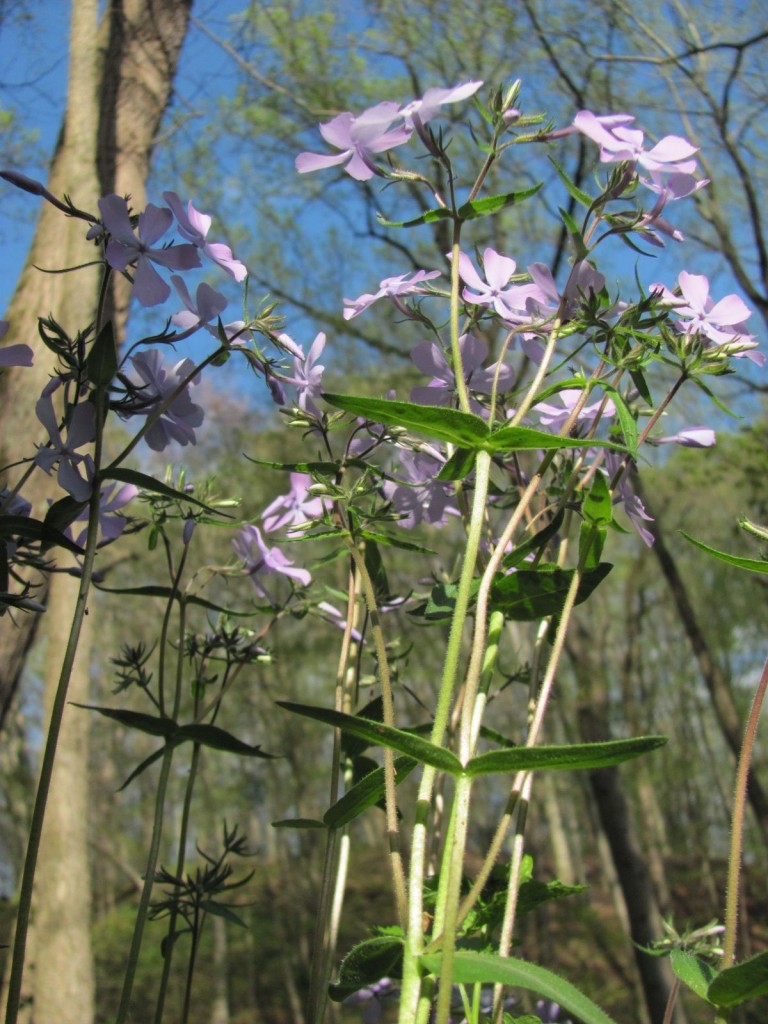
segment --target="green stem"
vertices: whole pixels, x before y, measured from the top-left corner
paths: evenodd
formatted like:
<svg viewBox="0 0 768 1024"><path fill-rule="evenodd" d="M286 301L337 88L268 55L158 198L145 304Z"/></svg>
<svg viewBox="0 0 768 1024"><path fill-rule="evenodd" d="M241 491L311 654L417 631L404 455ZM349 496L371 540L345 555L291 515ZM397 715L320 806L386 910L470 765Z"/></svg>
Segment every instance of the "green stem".
<svg viewBox="0 0 768 1024"><path fill-rule="evenodd" d="M768 686L768 662L766 662L754 697L748 718L738 764L735 784L726 894L724 949L722 968L727 968L733 965L735 958L739 896L747 791L749 774L755 740L762 706Z"/></svg>

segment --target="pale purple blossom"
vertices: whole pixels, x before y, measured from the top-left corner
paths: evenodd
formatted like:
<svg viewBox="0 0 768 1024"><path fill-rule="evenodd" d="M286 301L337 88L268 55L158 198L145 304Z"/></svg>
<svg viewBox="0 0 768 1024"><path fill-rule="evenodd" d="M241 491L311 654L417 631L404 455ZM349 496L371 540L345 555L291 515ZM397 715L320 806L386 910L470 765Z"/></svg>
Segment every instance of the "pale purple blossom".
<svg viewBox="0 0 768 1024"><path fill-rule="evenodd" d="M170 287L162 278L152 264L156 263L172 270L187 270L201 266L196 247L187 243L158 248L154 245L169 229L173 221L173 216L170 210L149 204L143 213L139 214L137 236L133 230L126 200L118 195L109 195L98 201L103 223L110 236L106 246L106 260L112 268L122 272L135 263L133 280L135 296L142 305L151 306L164 302L170 294Z"/></svg>
<svg viewBox="0 0 768 1024"><path fill-rule="evenodd" d="M311 581L311 574L305 569L297 567L278 547L270 547L265 543L259 530L255 525L245 525L231 542L236 554L243 563L245 572L250 578L257 592L266 598L272 606L276 606L277 602L264 583L264 579L272 575L282 575L296 582L302 586L307 586Z"/></svg>
<svg viewBox="0 0 768 1024"><path fill-rule="evenodd" d="M187 203L186 211L178 195L172 191L165 191L163 197L172 211L178 224L180 235L202 251L207 257L220 266L238 283L247 276L248 270L242 262L234 258L230 247L223 243L213 243L206 241L212 218L196 209L191 200Z"/></svg>
<svg viewBox="0 0 768 1024"><path fill-rule="evenodd" d="M427 90L421 99L415 100L403 107L400 112L404 119L407 127L418 127L424 125L442 112L440 108L446 104L462 101L474 95L483 84L483 81L471 81L453 87L445 88L434 87Z"/></svg>
<svg viewBox="0 0 768 1024"><path fill-rule="evenodd" d="M101 545L111 543L121 535L127 523L127 519L118 513L139 494L138 487L131 484L124 484L116 491L118 484L114 482L101 489L99 501L99 530L101 534ZM88 531L87 526L73 539L78 546L83 547L87 538ZM75 521L87 521L89 517L89 510L85 507Z"/></svg>
<svg viewBox="0 0 768 1024"><path fill-rule="evenodd" d="M132 357L131 362L140 380L136 384L136 407L128 415L151 415L167 402L160 415L145 433L145 440L153 451L162 451L173 441L183 446L196 443L195 429L203 423L204 409L192 401L189 388L197 382L194 378L169 402L171 396L194 368L194 363L188 359L181 360L170 370L164 365L161 352L156 349L149 349Z"/></svg>
<svg viewBox="0 0 768 1024"><path fill-rule="evenodd" d="M321 331L315 338L306 357L295 357L294 362L295 376L289 381L296 386L298 406L301 410L316 418L320 417L321 413L314 400L322 394L322 375L324 371L324 365L317 363L324 349L326 341L326 335Z"/></svg>
<svg viewBox="0 0 768 1024"><path fill-rule="evenodd" d="M7 367L14 366L27 367L33 365L33 351L28 345L22 344L14 344L0 347L0 367L4 366ZM0 320L0 340L4 337L10 328L10 324L6 321Z"/></svg>
<svg viewBox="0 0 768 1024"><path fill-rule="evenodd" d="M674 325L681 333L690 337L702 335L728 355L738 358L745 356L760 366L765 364L765 355L754 351L758 342L746 331L745 322L753 313L738 295L731 294L716 302L710 297L710 284L706 276L682 271L678 278L678 287L681 294L677 295L661 283L655 283L650 286L651 292L657 293L662 304L669 306L679 318Z"/></svg>
<svg viewBox="0 0 768 1024"><path fill-rule="evenodd" d="M321 497L308 494L313 481L309 474L298 472L290 472L290 493L278 497L263 511L262 518L265 531L272 532L285 527L289 529L300 526L309 521L317 519L323 515L324 502Z"/></svg>
<svg viewBox="0 0 768 1024"><path fill-rule="evenodd" d="M384 481L382 491L399 515L398 526L411 529L423 522L433 525L443 525L448 515L459 515L458 510L453 502L454 492L451 486L435 479L445 463L444 457L435 449L428 447L420 451L402 450L399 454L399 479Z"/></svg>
<svg viewBox="0 0 768 1024"><path fill-rule="evenodd" d="M488 247L483 252L483 267L485 281L479 274L469 256L463 252L459 253L459 274L466 286L462 293L463 300L471 304L491 307L506 322L515 324L528 323L539 308L550 306L553 296L554 284L547 269L540 264L534 264L536 280L522 284L510 284L510 279L516 272L517 262Z"/></svg>
<svg viewBox="0 0 768 1024"><path fill-rule="evenodd" d="M94 440L96 428L96 414L94 406L89 402L82 402L71 410L66 428L66 441L62 435L51 394L57 388L53 387L46 390L36 404L36 415L49 434L49 444L37 449L34 459L35 463L49 475L54 465L58 463L57 479L60 486L78 501L88 501L92 488L90 481L93 475L93 462L91 456L78 453L78 449ZM81 464L86 474L85 480L80 473Z"/></svg>
<svg viewBox="0 0 768 1024"><path fill-rule="evenodd" d="M398 300L399 296L411 294L424 294L429 290L422 287L423 282L440 276L440 271L431 271L419 270L412 273L386 278L380 282L379 290L375 293L366 293L361 295L356 299L344 299L345 308L343 313L344 319L348 320L358 315L368 308L379 299L386 296L391 297L399 310L406 315L410 315L408 309Z"/></svg>
<svg viewBox="0 0 768 1024"><path fill-rule="evenodd" d="M671 135L664 137L649 151L644 150L644 134L641 130L628 127L634 120L633 116L625 114L598 116L585 109L577 114L573 122L573 127L599 145L601 162L629 162L650 172L690 174L695 170L697 161L693 158L699 149L682 137Z"/></svg>
<svg viewBox="0 0 768 1024"><path fill-rule="evenodd" d="M545 402L540 402L534 407L533 412L538 415L540 424L553 433L559 433L571 415L583 392L577 388L560 390L555 397L559 402L558 406ZM581 424L588 430L593 424L599 413L601 418L614 416L616 411L614 402L609 398L583 407L579 412L577 418L577 423Z"/></svg>
<svg viewBox="0 0 768 1024"><path fill-rule="evenodd" d="M625 468L618 481L618 495L614 498L615 502L623 505L624 510L633 526L643 541L648 547L652 547L654 543L654 535L643 523L648 522L654 522L653 517L647 513L641 500L632 490L629 480L629 471ZM607 451L605 455L604 469L610 482L623 465L622 456L615 452Z"/></svg>
<svg viewBox="0 0 768 1024"><path fill-rule="evenodd" d="M398 103L385 100L356 117L348 111L319 126L321 134L327 143L341 152L334 154L301 153L296 159L295 164L298 173L306 173L342 164L347 173L356 180L363 181L369 180L379 169L375 162L376 156L408 141L413 129L403 126L391 127L402 118Z"/></svg>
<svg viewBox="0 0 768 1024"><path fill-rule="evenodd" d="M321 613L321 617L326 621L345 631L347 625L347 621L339 610L328 602L322 601L316 607L317 611ZM363 636L361 632L353 627L350 632L351 639L360 644L363 640Z"/></svg>
<svg viewBox="0 0 768 1024"><path fill-rule="evenodd" d="M220 315L228 304L225 296L204 282L197 286L195 300L192 299L183 279L177 275L172 275L171 280L186 309L172 316L171 321L186 337L201 328L219 340L219 321ZM229 344L235 345L242 344L252 336L244 321L238 320L220 325Z"/></svg>
<svg viewBox="0 0 768 1024"><path fill-rule="evenodd" d="M418 344L411 352L411 358L420 371L431 378L429 385L413 387L409 400L422 404L433 405L453 405L456 389L456 378L453 370L449 365L441 348L435 342L425 341ZM509 365L497 363L487 367L483 365L488 355L488 347L486 342L471 335L462 335L459 342L466 385L472 391L488 394L492 392L494 380L498 369L497 391L502 393L513 386L515 378L513 369ZM479 403L474 406L479 410Z"/></svg>
<svg viewBox="0 0 768 1024"><path fill-rule="evenodd" d="M716 432L712 429L704 426L686 427L673 435L656 438L648 438L648 443L652 445L675 443L685 447L702 448L714 446L716 442Z"/></svg>

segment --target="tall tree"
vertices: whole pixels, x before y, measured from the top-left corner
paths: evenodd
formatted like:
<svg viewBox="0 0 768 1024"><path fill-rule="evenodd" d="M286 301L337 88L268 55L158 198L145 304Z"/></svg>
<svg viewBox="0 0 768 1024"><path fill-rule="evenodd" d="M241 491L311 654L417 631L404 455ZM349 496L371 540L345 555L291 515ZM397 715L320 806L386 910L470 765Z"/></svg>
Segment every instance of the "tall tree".
<svg viewBox="0 0 768 1024"><path fill-rule="evenodd" d="M192 0L111 0L99 21L98 0L78 0L72 6L67 107L46 187L56 196L68 195L83 208L91 208L99 196L113 192L130 193L135 208L143 207L149 163L158 128L170 98L175 70L187 27ZM93 984L90 943L90 900L87 837L87 727L80 712L69 711L59 739L58 757L40 854L36 901L34 956L29 1005L36 1024L86 1024L93 1014ZM92 255L79 220L63 220L61 213L44 203L24 270L7 313L16 336L34 337L38 315L51 315L72 336L95 320L99 286L99 268L81 271L75 288L67 275L39 275L38 267L69 267L88 262ZM38 342L34 367L21 376L10 369L0 379L1 465L19 455L9 449L10 439L33 439L41 433L34 415L34 399L48 380L47 350ZM38 621L30 617L13 624L7 615L0 623L0 723L10 704ZM74 601L70 576L54 576L49 586L46 681L49 706L57 684L62 637ZM71 683L70 698L87 702L90 675L87 637L82 637L79 665ZM127 316L128 292L118 278L109 301L119 338ZM44 509L48 481L39 472L23 490L38 514ZM46 580L36 581L43 592Z"/></svg>

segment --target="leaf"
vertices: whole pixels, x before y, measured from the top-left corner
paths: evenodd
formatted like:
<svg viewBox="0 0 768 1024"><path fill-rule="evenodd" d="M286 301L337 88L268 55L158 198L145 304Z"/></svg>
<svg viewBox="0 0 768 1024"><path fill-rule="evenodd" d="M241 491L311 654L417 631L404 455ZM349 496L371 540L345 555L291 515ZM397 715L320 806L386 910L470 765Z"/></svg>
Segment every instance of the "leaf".
<svg viewBox="0 0 768 1024"><path fill-rule="evenodd" d="M768 993L768 951L764 951L734 966L722 970L707 988L707 999L717 1007L730 1008L740 1005L748 1000Z"/></svg>
<svg viewBox="0 0 768 1024"><path fill-rule="evenodd" d="M532 428L516 426L503 426L492 433L481 447L490 452L509 452L525 450L553 450L573 448L602 447L623 451L625 450L623 446L612 442L562 437Z"/></svg>
<svg viewBox="0 0 768 1024"><path fill-rule="evenodd" d="M574 183L560 164L550 156L548 158L555 169L562 182L572 197L578 202L586 208L590 208L593 204L593 200L587 193L582 190Z"/></svg>
<svg viewBox="0 0 768 1024"><path fill-rule="evenodd" d="M278 705L290 711L333 726L367 740L372 744L394 749L422 763L427 764L456 776L463 774L461 764L453 753L418 736L380 723L345 714L334 710L288 702L278 701Z"/></svg>
<svg viewBox="0 0 768 1024"><path fill-rule="evenodd" d="M594 477L592 484L582 503L582 513L586 522L596 526L607 526L613 519L611 493L605 476L598 471Z"/></svg>
<svg viewBox="0 0 768 1024"><path fill-rule="evenodd" d="M176 500L183 503L195 505L214 515L234 518L228 514L206 505L189 494L181 492L158 480L146 474L131 469L120 467L107 467L101 474L102 480L114 480L125 483L133 484L142 490Z"/></svg>
<svg viewBox="0 0 768 1024"><path fill-rule="evenodd" d="M118 792L124 791L129 784L149 767L163 756L166 748L163 746L150 755L143 761L132 771L119 788Z"/></svg>
<svg viewBox="0 0 768 1024"><path fill-rule="evenodd" d="M561 508L550 523L528 540L522 543L505 557L502 562L504 569L513 568L522 563L528 555L540 549L557 534L564 520L564 512Z"/></svg>
<svg viewBox="0 0 768 1024"><path fill-rule="evenodd" d="M216 902L212 900L203 900L200 904L201 908L208 913L225 919L230 922L245 928L247 927L244 921L227 906Z"/></svg>
<svg viewBox="0 0 768 1024"><path fill-rule="evenodd" d="M80 502L68 495L53 503L48 509L44 518L45 525L63 533L77 518L87 506L89 502Z"/></svg>
<svg viewBox="0 0 768 1024"><path fill-rule="evenodd" d="M366 740L343 732L341 742L341 751L344 756L352 760L358 758L371 745ZM383 722L383 699L380 695L375 697L356 713L358 717L377 722Z"/></svg>
<svg viewBox="0 0 768 1024"><path fill-rule="evenodd" d="M468 448L482 448L489 435L489 430L484 420L478 416L453 409L433 406L426 406L408 402L324 393L322 397L331 404L346 411L374 422L411 429L433 438Z"/></svg>
<svg viewBox="0 0 768 1024"><path fill-rule="evenodd" d="M172 738L175 746L188 740L209 748L242 756L255 757L266 759L273 759L277 756L263 751L260 746L253 746L238 739L223 729L215 725L206 723L192 723L178 727Z"/></svg>
<svg viewBox="0 0 768 1024"><path fill-rule="evenodd" d="M260 459L244 454L245 458L254 464L285 471L300 472L308 474L317 473L334 477L339 469L337 463L326 461L283 462L271 460ZM363 459L347 458L344 466L355 466L362 469L367 468L367 463Z"/></svg>
<svg viewBox="0 0 768 1024"><path fill-rule="evenodd" d="M115 709L71 702L76 707L95 711L104 716L118 722L128 728L137 730L152 735L169 739L178 729L178 725L175 720L165 717L161 717L124 709Z"/></svg>
<svg viewBox="0 0 768 1024"><path fill-rule="evenodd" d="M544 903L564 899L573 895L577 895L589 889L589 885L567 885L557 880L545 883L533 878L529 878L522 882L519 889L517 909L517 915L525 915Z"/></svg>
<svg viewBox="0 0 768 1024"><path fill-rule="evenodd" d="M768 574L768 560L744 558L723 552L709 546L693 538L684 531L680 531L683 537L696 547L715 558L727 564L740 568L762 574Z"/></svg>
<svg viewBox="0 0 768 1024"><path fill-rule="evenodd" d="M52 524L25 516L2 514L0 518L0 537L10 538L14 537L21 538L26 541L40 541L46 547L59 546L77 554L82 554L84 550ZM79 506L76 515L83 506L72 499L73 505Z"/></svg>
<svg viewBox="0 0 768 1024"><path fill-rule="evenodd" d="M465 479L473 470L477 455L477 451L473 449L457 448L441 469L436 478L438 481L449 482Z"/></svg>
<svg viewBox="0 0 768 1024"><path fill-rule="evenodd" d="M107 386L116 374L118 368L115 335L112 321L108 320L97 335L86 358L86 372L89 380L98 388Z"/></svg>
<svg viewBox="0 0 768 1024"><path fill-rule="evenodd" d="M324 822L316 819L299 818L297 819L287 819L276 821L271 823L272 827L276 828L297 829L326 829Z"/></svg>
<svg viewBox="0 0 768 1024"><path fill-rule="evenodd" d="M370 807L378 803L385 795L384 767L378 767L355 784L335 803L326 812L323 818L323 824L329 828L340 828L357 817ZM395 780L397 785L404 780L416 766L418 762L413 758L402 756L395 759Z"/></svg>
<svg viewBox="0 0 768 1024"><path fill-rule="evenodd" d="M496 213L501 210L510 206L516 205L533 196L542 188L543 182L534 186L520 191L494 195L472 200L462 205L458 210L458 215L461 220L469 220Z"/></svg>
<svg viewBox="0 0 768 1024"><path fill-rule="evenodd" d="M465 767L465 774L469 777L502 772L545 770L593 770L617 764L659 748L667 742L667 738L659 734L594 743L529 747L516 747L490 751L473 757Z"/></svg>
<svg viewBox="0 0 768 1024"><path fill-rule="evenodd" d="M561 611L575 571L554 566L542 566L535 570L521 569L508 575L499 576L492 586L491 596L494 608L503 612L506 617L518 621L530 621L557 614ZM576 605L585 601L613 567L611 563L604 562L594 568L583 571L576 597Z"/></svg>
<svg viewBox="0 0 768 1024"><path fill-rule="evenodd" d="M417 217L407 221L400 222L387 220L379 213L376 214L378 223L383 227L411 227L423 224L433 223L440 220L453 219L454 215L451 211L443 207L440 207L429 210Z"/></svg>
<svg viewBox="0 0 768 1024"><path fill-rule="evenodd" d="M403 944L402 938L391 936L378 936L359 943L345 956L340 966L338 982L329 984L329 995L332 1000L339 1002L363 988L376 983L385 977L399 978L402 974Z"/></svg>
<svg viewBox="0 0 768 1024"><path fill-rule="evenodd" d="M675 975L702 999L707 1000L707 991L710 984L717 975L716 969L705 961L686 951L679 949L673 949L670 954L670 963Z"/></svg>
<svg viewBox="0 0 768 1024"><path fill-rule="evenodd" d="M578 1017L582 1024L617 1024L614 1020L571 983L546 969L515 957L501 957L495 954L458 951L454 954L452 982L458 984L487 983L498 983L531 990L558 1003L562 1008ZM421 965L435 975L439 975L443 954L431 954L419 957Z"/></svg>
<svg viewBox="0 0 768 1024"><path fill-rule="evenodd" d="M195 606L237 617L252 616L254 610L239 611L214 603L195 595L184 595L170 587L162 585L149 585L134 587L111 588L97 583L95 585L99 591L138 597L154 597L166 599L173 597L179 601L183 596L185 604Z"/></svg>
<svg viewBox="0 0 768 1024"><path fill-rule="evenodd" d="M607 382L601 381L601 388L612 396L627 451L633 458L637 458L638 435L637 422L619 391Z"/></svg>

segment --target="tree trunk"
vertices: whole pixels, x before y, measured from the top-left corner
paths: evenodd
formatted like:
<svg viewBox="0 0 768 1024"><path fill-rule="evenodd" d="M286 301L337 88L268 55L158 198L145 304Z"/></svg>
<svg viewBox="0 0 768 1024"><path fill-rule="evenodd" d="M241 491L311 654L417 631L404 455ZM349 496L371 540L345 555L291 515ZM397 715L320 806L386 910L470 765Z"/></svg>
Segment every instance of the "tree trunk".
<svg viewBox="0 0 768 1024"><path fill-rule="evenodd" d="M651 1024L662 1024L673 979L668 963L661 958L651 956L637 947L649 946L661 934L660 915L655 900L651 879L634 833L634 828L617 767L590 771L589 778L601 825L607 839L625 902L637 968L641 978L646 1005ZM566 648L579 684L578 722L583 742L600 742L611 739L608 711L608 695L603 671L591 654L596 648L583 625L577 623L569 633ZM679 1003L674 1016L675 1023L682 1024L684 1018Z"/></svg>
<svg viewBox="0 0 768 1024"><path fill-rule="evenodd" d="M82 209L95 210L96 199L111 192L130 193L137 209L145 205L145 182L156 134L171 94L171 86L188 21L191 0L112 0L98 24L98 0L78 0L72 3L69 76L66 113L50 171L47 190L60 197L66 194ZM34 1024L86 1024L93 1019L93 985L90 937L90 874L88 860L88 713L67 709L58 745L56 766L39 856L26 985ZM5 371L0 379L0 439L25 439L31 449L19 453L0 443L0 466L32 452L32 441L44 439L34 411L35 398L47 383L51 369L46 347L33 343L38 315L52 315L72 336L96 319L100 267L78 271L76 280L66 275L42 275L35 267L67 268L91 261L94 254L82 221L69 219L44 202L28 258L7 314L14 337L35 345L35 367ZM55 575L49 581L37 578L38 596L47 594L48 612L43 623L47 635L46 700L49 705L58 682L59 669L74 602L71 576ZM7 614L0 622L0 728L10 706L40 619L28 614L16 626ZM88 700L90 648L87 625L80 640L79 661L70 683L70 697L84 702ZM33 474L23 491L38 518L44 514L51 481L40 471ZM118 276L108 305L119 340L125 324L129 296L125 282Z"/></svg>

